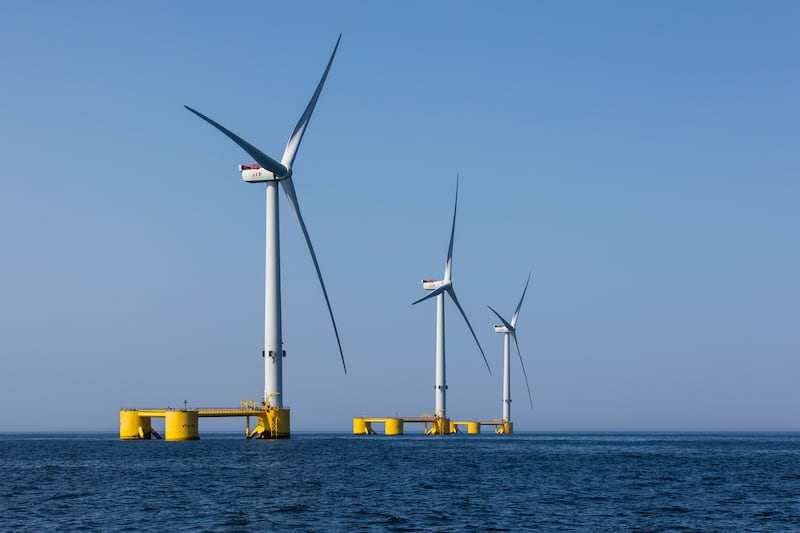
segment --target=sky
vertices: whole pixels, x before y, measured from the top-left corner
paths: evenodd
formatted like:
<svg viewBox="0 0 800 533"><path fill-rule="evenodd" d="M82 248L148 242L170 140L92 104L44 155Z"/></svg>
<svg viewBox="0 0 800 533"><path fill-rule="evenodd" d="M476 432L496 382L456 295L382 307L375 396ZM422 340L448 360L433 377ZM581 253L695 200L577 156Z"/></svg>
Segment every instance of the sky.
<svg viewBox="0 0 800 533"><path fill-rule="evenodd" d="M419 280L443 277L457 173L460 179L453 273L454 287L487 355L492 376L454 305L447 303L447 413L458 420L491 420L502 415L502 342L488 304L510 319L529 272L533 274L516 330L534 399L530 408L516 353L512 362L512 417L517 431L800 430L800 208L800 6L795 2L336 2L0 2L0 431L117 431L120 407L224 407L263 394L264 186L243 183L236 165L252 161L240 148L182 107L192 105L278 159L320 76L340 32L342 42L294 165L294 183L336 316L348 369L345 376L315 271L290 205L281 197L284 404L291 408L292 430L351 431L353 416L417 416L434 411L435 303L409 304L425 294ZM205 420L200 430L241 429L241 420Z"/></svg>

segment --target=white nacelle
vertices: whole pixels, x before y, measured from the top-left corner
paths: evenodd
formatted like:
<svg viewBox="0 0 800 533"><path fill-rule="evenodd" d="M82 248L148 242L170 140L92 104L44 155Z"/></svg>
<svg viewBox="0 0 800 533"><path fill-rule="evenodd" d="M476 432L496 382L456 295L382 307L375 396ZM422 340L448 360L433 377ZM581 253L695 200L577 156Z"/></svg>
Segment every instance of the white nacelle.
<svg viewBox="0 0 800 533"><path fill-rule="evenodd" d="M242 178L245 182L252 183L263 182L277 179L274 174L262 168L257 164L250 165L239 165L239 170L242 174Z"/></svg>
<svg viewBox="0 0 800 533"><path fill-rule="evenodd" d="M445 282L444 281L430 280L422 280L422 285L423 289L428 290L435 290L442 286Z"/></svg>
<svg viewBox="0 0 800 533"><path fill-rule="evenodd" d="M502 333L510 333L510 330L504 325L496 325L494 326L495 332Z"/></svg>

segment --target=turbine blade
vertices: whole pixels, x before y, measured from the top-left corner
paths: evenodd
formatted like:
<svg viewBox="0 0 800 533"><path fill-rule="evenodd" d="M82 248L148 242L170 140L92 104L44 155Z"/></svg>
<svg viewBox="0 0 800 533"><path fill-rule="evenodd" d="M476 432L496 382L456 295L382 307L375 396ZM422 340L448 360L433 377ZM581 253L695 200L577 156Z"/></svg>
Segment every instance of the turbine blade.
<svg viewBox="0 0 800 533"><path fill-rule="evenodd" d="M339 349L344 371L346 375L346 367L338 331L327 292L316 256L305 224L300 211L297 197L293 185L291 177L279 181L283 187L289 202L298 220L306 242L321 286L333 327Z"/></svg>
<svg viewBox="0 0 800 533"><path fill-rule="evenodd" d="M341 39L341 34L340 34L325 70L311 99L295 128L287 143L282 159L282 164L291 169L295 159L296 154L320 94L325 82Z"/></svg>
<svg viewBox="0 0 800 533"><path fill-rule="evenodd" d="M436 289L430 293L423 297L411 303L413 304L410 305L414 305L421 302L439 295L440 294L445 291L447 287L443 286Z"/></svg>
<svg viewBox="0 0 800 533"><path fill-rule="evenodd" d="M447 289L447 293L449 294L459 310L468 326L471 333L478 346L488 370L490 375L492 375L491 369L489 365L484 352L472 327L468 319L455 294L454 290L451 287Z"/></svg>
<svg viewBox="0 0 800 533"><path fill-rule="evenodd" d="M521 306L525 296L531 276L531 271L529 274L526 284L519 302L513 315L511 323L512 327L515 327Z"/></svg>
<svg viewBox="0 0 800 533"><path fill-rule="evenodd" d="M453 219L450 238L445 270L444 279L449 281L451 280L452 268L452 259L454 239L454 235L456 219L457 204L458 192L458 182L459 180L457 175L456 191L454 209Z"/></svg>
<svg viewBox="0 0 800 533"><path fill-rule="evenodd" d="M284 177L288 172L287 167L271 158L271 157L215 121L190 107L185 105L186 109L198 116L216 128L232 140L246 152L263 168L271 172L277 177Z"/></svg>
<svg viewBox="0 0 800 533"><path fill-rule="evenodd" d="M526 384L528 394L530 403L531 409L533 409L532 397L529 383L527 375L524 364L518 344L515 332L512 332L511 334L514 340L515 345L518 353L521 366Z"/></svg>
<svg viewBox="0 0 800 533"><path fill-rule="evenodd" d="M491 311L495 313L496 316L500 319L503 324L509 331L513 331L514 330L513 326L506 321L499 313L490 306L486 305Z"/></svg>

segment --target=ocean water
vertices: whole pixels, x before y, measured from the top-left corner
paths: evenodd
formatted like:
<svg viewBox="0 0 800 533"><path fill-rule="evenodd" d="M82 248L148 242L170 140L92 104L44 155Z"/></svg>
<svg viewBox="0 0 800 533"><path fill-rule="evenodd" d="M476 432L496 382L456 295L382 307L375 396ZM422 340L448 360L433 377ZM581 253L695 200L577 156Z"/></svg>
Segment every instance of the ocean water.
<svg viewBox="0 0 800 533"><path fill-rule="evenodd" d="M800 434L533 434L427 437L420 435L399 437L296 433L289 441L248 441L238 434L202 434L202 440L193 442L119 441L114 434L31 435L0 434L0 531L140 530L259 531L557 531L800 531Z"/></svg>

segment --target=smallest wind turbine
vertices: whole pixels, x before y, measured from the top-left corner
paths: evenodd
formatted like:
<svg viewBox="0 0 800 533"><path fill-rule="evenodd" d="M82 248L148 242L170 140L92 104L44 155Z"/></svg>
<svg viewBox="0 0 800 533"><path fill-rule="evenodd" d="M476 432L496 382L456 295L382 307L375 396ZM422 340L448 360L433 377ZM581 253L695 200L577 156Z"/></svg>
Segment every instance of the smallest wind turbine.
<svg viewBox="0 0 800 533"><path fill-rule="evenodd" d="M510 416L511 392L510 363L510 337L512 337L516 346L528 393L531 409L533 408L532 399L529 383L521 354L516 337L516 325L519 315L520 309L526 293L531 276L530 272L522 295L510 322L506 321L497 311L490 306L486 306L499 318L502 323L501 325L495 325L495 332L504 334L504 362L503 385L503 420L504 424L500 431L507 433L512 433Z"/></svg>

